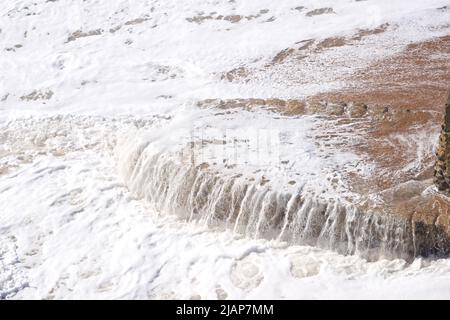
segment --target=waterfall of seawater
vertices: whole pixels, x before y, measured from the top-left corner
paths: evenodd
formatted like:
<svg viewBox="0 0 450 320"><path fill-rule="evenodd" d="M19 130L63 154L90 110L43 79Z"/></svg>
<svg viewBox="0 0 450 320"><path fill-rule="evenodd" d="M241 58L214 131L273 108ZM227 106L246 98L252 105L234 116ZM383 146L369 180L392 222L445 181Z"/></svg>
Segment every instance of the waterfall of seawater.
<svg viewBox="0 0 450 320"><path fill-rule="evenodd" d="M321 192L313 192L304 185L295 188L293 192L279 191L269 183L262 184L241 174L229 174L212 169L204 164L197 165L193 162L180 160L178 153L155 150L150 142L138 143L134 141L126 147L120 147L118 154L122 174L129 189L137 196L146 200L162 213L176 213L180 218L190 222L204 223L210 226L225 227L247 237L256 238L274 239L294 244L312 245L334 250L343 254L357 254L371 260L382 258L411 258L413 249L411 228L404 219L364 210L352 204L335 198L327 199Z"/></svg>

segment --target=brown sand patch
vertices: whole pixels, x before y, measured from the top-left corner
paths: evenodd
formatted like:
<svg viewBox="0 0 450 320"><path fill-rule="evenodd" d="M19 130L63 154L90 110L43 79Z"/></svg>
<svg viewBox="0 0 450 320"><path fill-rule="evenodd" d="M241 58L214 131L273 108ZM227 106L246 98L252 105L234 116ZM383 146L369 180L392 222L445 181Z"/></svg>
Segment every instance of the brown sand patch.
<svg viewBox="0 0 450 320"><path fill-rule="evenodd" d="M264 15L270 11L267 9L261 9L257 14L247 15L247 16L235 14L233 15L222 15L215 13L217 12L212 12L207 15L203 12L199 12L196 16L186 18L186 21L193 23L201 24L209 20L220 20L227 21L231 23L238 23L243 20L247 20L247 21L259 18Z"/></svg>
<svg viewBox="0 0 450 320"><path fill-rule="evenodd" d="M224 80L226 79L227 80L230 82L245 79L249 76L251 72L248 68L244 67L239 67L234 69L233 69L221 75L221 79Z"/></svg>
<svg viewBox="0 0 450 320"><path fill-rule="evenodd" d="M383 94L380 89L376 88L376 85L382 86L382 73L371 70L368 74L373 75L372 87L367 87L374 93L366 95L366 100L371 98L379 104L389 104L393 109L405 111L412 116L400 118L393 127L379 126L374 132L373 137L380 141L385 141L387 136L393 132L399 134L406 133L421 125L438 130L440 126L445 99L450 89L450 69L449 58L444 56L450 54L450 36L426 42L411 45L400 55L386 61L386 79L394 78L396 83L391 90L384 90ZM432 176L432 166L434 162L434 154L429 154L427 158L422 160L427 166L427 170L420 175L427 178ZM382 151L379 146L374 152L368 152L383 166L387 166L387 161L378 156ZM399 157L395 151L395 147L390 147L391 151ZM397 163L401 164L401 159L393 159ZM381 65L377 63L376 68Z"/></svg>
<svg viewBox="0 0 450 320"><path fill-rule="evenodd" d="M197 102L197 106L204 108L207 107L213 107L225 110L235 109L254 110L263 108L267 110L288 115L292 115L307 114L307 107L304 101L294 99L286 100L274 98L263 99L257 98L238 98L236 99L208 99Z"/></svg>
<svg viewBox="0 0 450 320"><path fill-rule="evenodd" d="M43 91L39 90L34 90L34 91L26 95L20 97L21 100L24 101L30 101L43 100L47 100L51 99L54 94L52 90L47 90Z"/></svg>
<svg viewBox="0 0 450 320"><path fill-rule="evenodd" d="M103 31L102 29L95 29L97 30L93 30L86 32L84 32L80 30L78 30L69 35L69 36L66 42L69 42L74 41L80 38L88 37L92 36L101 35Z"/></svg>
<svg viewBox="0 0 450 320"><path fill-rule="evenodd" d="M240 15L229 15L224 17L223 16L223 20L228 21L232 23L237 23L241 21L244 17Z"/></svg>
<svg viewBox="0 0 450 320"><path fill-rule="evenodd" d="M296 43L296 44L300 44L300 48L299 46L298 50L304 50L308 49L311 45L313 45L315 41L313 40L315 39L306 39L308 40L303 40Z"/></svg>
<svg viewBox="0 0 450 320"><path fill-rule="evenodd" d="M198 16L190 17L186 18L187 21L193 23L201 24L207 20L213 20L214 18L215 17L208 15L209 16L199 15ZM217 20L219 20L218 18Z"/></svg>
<svg viewBox="0 0 450 320"><path fill-rule="evenodd" d="M359 29L358 33L354 35L351 39L353 40L357 40L357 41L361 40L365 37L373 35L375 35L383 33L387 30L390 25L389 23L385 23L374 29Z"/></svg>
<svg viewBox="0 0 450 320"><path fill-rule="evenodd" d="M134 25L141 24L149 20L148 18L138 18L125 22L125 25Z"/></svg>
<svg viewBox="0 0 450 320"><path fill-rule="evenodd" d="M296 7L291 9L291 10L295 10L301 12L305 10L307 8L303 6L298 6Z"/></svg>
<svg viewBox="0 0 450 320"><path fill-rule="evenodd" d="M276 54L272 59L270 63L266 64L265 68L269 68L275 65L281 64L290 59L302 60L304 58L309 54L308 49L315 45L316 41L312 39L308 39L295 43L301 45L297 48L287 48L282 50Z"/></svg>
<svg viewBox="0 0 450 320"><path fill-rule="evenodd" d="M3 175L7 174L9 171L10 170L6 167L0 167L0 176Z"/></svg>
<svg viewBox="0 0 450 320"><path fill-rule="evenodd" d="M321 51L325 49L337 47L341 47L345 45L346 45L348 40L344 37L331 37L333 38L328 38L322 41L317 44L316 49L317 51Z"/></svg>
<svg viewBox="0 0 450 320"><path fill-rule="evenodd" d="M310 11L306 13L306 16L310 17L327 14L333 14L335 13L333 9L334 8L327 7L325 8L321 8Z"/></svg>
<svg viewBox="0 0 450 320"><path fill-rule="evenodd" d="M121 29L123 27L119 25L117 26L109 29L110 34L111 33L114 33Z"/></svg>
<svg viewBox="0 0 450 320"><path fill-rule="evenodd" d="M301 99L257 98L238 98L234 99L207 99L199 101L196 106L203 107L214 107L227 110L228 109L243 108L247 110L255 110L261 108L288 116L308 115L335 116L345 119L352 120L360 118L369 118L373 120L392 120L397 115L393 113L394 109L382 108L375 106L369 106L363 103L344 102L334 103L315 99L305 100Z"/></svg>
<svg viewBox="0 0 450 320"><path fill-rule="evenodd" d="M384 190L409 179L427 179L432 177L432 167L434 160L434 154L427 153L421 161L423 165L417 172L401 172L415 154L414 145L410 151L392 137L402 135L408 139L417 131L435 128L437 132L440 126L443 108L448 93L450 89L450 35L425 42L411 44L401 53L377 62L351 76L354 86L339 91L326 93L310 98L312 102L325 100L334 102L347 101L368 105L367 111L373 120L367 131L367 143L357 147L356 151L366 157L370 161L375 163L380 170L368 181L363 181L357 185L365 186L360 191L364 192Z"/></svg>
<svg viewBox="0 0 450 320"><path fill-rule="evenodd" d="M271 62L271 64L278 64L283 62L295 52L295 49L291 48L288 48L281 51L275 55Z"/></svg>

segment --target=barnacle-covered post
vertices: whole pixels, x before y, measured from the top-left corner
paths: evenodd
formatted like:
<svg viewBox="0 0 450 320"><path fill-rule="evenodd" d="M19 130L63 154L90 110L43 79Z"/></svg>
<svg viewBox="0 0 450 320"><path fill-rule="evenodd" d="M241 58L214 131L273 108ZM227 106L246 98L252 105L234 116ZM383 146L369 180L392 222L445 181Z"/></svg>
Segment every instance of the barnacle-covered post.
<svg viewBox="0 0 450 320"><path fill-rule="evenodd" d="M436 154L437 158L435 165L434 178L434 182L438 189L438 190L450 193L450 94L449 94L445 108L444 123L443 123L439 139L439 143Z"/></svg>

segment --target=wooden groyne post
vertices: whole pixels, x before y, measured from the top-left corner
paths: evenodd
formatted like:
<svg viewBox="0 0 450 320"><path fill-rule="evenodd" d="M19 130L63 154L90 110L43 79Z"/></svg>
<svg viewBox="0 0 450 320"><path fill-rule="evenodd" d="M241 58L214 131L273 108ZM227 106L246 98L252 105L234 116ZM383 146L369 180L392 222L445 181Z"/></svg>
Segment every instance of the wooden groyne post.
<svg viewBox="0 0 450 320"><path fill-rule="evenodd" d="M439 143L436 154L437 157L435 166L434 175L434 182L438 189L438 190L446 192L450 194L450 94L449 94L445 108L444 123L443 123L439 139Z"/></svg>

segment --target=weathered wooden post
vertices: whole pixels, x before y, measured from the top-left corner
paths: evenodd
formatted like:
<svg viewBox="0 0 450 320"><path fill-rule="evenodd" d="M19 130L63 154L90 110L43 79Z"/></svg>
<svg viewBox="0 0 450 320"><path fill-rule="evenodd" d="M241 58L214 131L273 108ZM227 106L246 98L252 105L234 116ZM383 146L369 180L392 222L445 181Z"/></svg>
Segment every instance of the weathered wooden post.
<svg viewBox="0 0 450 320"><path fill-rule="evenodd" d="M435 166L434 177L434 182L438 189L438 190L443 191L450 193L450 94L449 94L445 109L444 122L441 131L439 139L439 143L438 148L436 154L437 158Z"/></svg>

